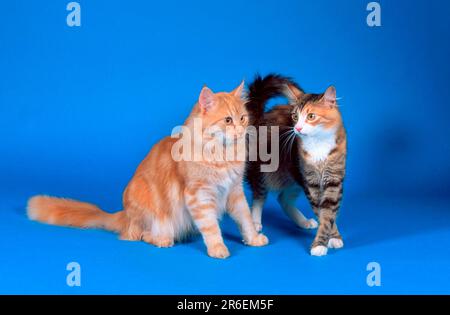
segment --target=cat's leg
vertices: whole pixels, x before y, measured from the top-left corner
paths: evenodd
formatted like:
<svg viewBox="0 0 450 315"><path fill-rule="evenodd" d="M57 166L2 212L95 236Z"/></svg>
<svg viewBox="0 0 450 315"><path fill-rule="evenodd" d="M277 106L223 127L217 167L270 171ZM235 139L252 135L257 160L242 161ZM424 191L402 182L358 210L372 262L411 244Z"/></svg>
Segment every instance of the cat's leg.
<svg viewBox="0 0 450 315"><path fill-rule="evenodd" d="M251 211L253 222L255 226L256 231L259 232L262 230L262 215L263 207L267 197L268 192L262 180L263 180L261 173L255 173L251 179L249 177L249 182L251 187L252 193L252 206Z"/></svg>
<svg viewBox="0 0 450 315"><path fill-rule="evenodd" d="M332 215L329 222L329 226L328 235L329 239L327 245L328 248L333 248L338 249L343 247L344 245L342 237L338 229L336 221L338 214L340 204L342 199L343 193L343 186L341 181L331 183L331 181L328 185L329 189L325 190L323 194L324 199L327 194L331 201L329 204L332 212ZM335 205L333 205L333 201L337 201Z"/></svg>
<svg viewBox="0 0 450 315"><path fill-rule="evenodd" d="M254 196L253 200L251 214L252 216L252 220L256 230L258 232L262 231L263 226L262 225L262 213L264 204L267 197L267 193L263 194L265 195L260 195L255 198Z"/></svg>
<svg viewBox="0 0 450 315"><path fill-rule="evenodd" d="M136 209L126 209L127 221L126 225L121 233L120 232L119 238L120 240L133 241L141 241L144 228L143 230L143 221L139 211L136 211Z"/></svg>
<svg viewBox="0 0 450 315"><path fill-rule="evenodd" d="M320 188L320 183L318 179L314 176L305 176L304 191L316 216L319 220L319 227L314 241L311 247L310 255L317 256L322 256L327 254L327 243L328 239L327 235L323 236L323 218L321 217L320 204L321 193Z"/></svg>
<svg viewBox="0 0 450 315"><path fill-rule="evenodd" d="M226 258L230 256L228 249L224 243L218 221L217 212L217 192L213 189L204 187L204 183L195 183L188 185L185 191L185 197L186 205L196 226L200 232L207 248L208 255L215 258Z"/></svg>
<svg viewBox="0 0 450 315"><path fill-rule="evenodd" d="M324 186L320 198L320 200L317 206L319 209L319 218L320 224L315 238L311 247L311 254L317 256L327 255L327 248L339 248L343 247L343 242L336 225L336 219L342 196L342 182L338 180L334 182L327 182Z"/></svg>
<svg viewBox="0 0 450 315"><path fill-rule="evenodd" d="M157 217L150 218L150 215L142 214L145 212L136 208L134 209L127 209L127 212L131 214L126 227L120 235L119 237L121 240L134 241L140 241L142 240L150 244L152 244L158 247L171 247L174 243L174 234L172 226L168 220L160 221Z"/></svg>
<svg viewBox="0 0 450 315"><path fill-rule="evenodd" d="M227 201L227 209L230 215L238 225L244 240L247 245L254 246L263 246L268 244L268 240L266 236L261 233L257 232L253 223L252 217L243 190L241 182L237 182L231 189L228 196Z"/></svg>
<svg viewBox="0 0 450 315"><path fill-rule="evenodd" d="M144 230L142 239L146 242L161 248L172 247L174 244L175 234L173 224L169 218L165 218L154 216L149 216L146 220L146 227Z"/></svg>
<svg viewBox="0 0 450 315"><path fill-rule="evenodd" d="M301 191L300 187L296 185L292 185L281 192L278 197L278 201L284 211L291 220L297 225L302 228L307 229L312 229L317 228L318 224L317 221L312 218L311 219L307 219L300 210L296 208L295 203Z"/></svg>

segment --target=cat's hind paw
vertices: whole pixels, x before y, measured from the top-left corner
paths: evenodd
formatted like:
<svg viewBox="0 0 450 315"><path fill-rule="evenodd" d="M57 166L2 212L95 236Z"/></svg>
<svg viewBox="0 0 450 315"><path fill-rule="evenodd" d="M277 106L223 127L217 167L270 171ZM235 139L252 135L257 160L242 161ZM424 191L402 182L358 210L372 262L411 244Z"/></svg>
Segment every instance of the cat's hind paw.
<svg viewBox="0 0 450 315"><path fill-rule="evenodd" d="M318 226L318 222L314 219L309 219L304 221L300 224L300 226L301 228L306 229L316 229Z"/></svg>
<svg viewBox="0 0 450 315"><path fill-rule="evenodd" d="M153 245L160 248L166 248L174 246L174 239L169 237L153 237L150 235L146 233L143 236L142 240L145 242Z"/></svg>

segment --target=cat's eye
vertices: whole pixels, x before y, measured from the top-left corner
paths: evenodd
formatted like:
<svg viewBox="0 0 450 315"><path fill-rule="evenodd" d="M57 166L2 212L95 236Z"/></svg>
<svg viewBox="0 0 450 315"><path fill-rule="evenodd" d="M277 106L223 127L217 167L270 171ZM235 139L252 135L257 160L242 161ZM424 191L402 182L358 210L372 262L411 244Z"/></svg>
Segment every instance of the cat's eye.
<svg viewBox="0 0 450 315"><path fill-rule="evenodd" d="M233 121L232 117L229 117L229 116L225 118L225 123L228 125L230 125Z"/></svg>
<svg viewBox="0 0 450 315"><path fill-rule="evenodd" d="M317 116L313 113L309 113L307 116L307 120L311 121L315 119L316 117Z"/></svg>
<svg viewBox="0 0 450 315"><path fill-rule="evenodd" d="M247 116L246 115L242 115L240 121L242 122L240 123L245 123L247 120Z"/></svg>
<svg viewBox="0 0 450 315"><path fill-rule="evenodd" d="M298 120L298 114L296 113L292 113L292 120L295 122L299 121Z"/></svg>

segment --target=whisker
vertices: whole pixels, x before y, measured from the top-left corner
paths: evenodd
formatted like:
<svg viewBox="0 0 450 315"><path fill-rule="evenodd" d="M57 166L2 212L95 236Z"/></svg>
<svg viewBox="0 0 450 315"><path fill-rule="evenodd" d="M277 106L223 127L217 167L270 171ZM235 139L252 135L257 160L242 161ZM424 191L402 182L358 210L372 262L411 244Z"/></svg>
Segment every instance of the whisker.
<svg viewBox="0 0 450 315"><path fill-rule="evenodd" d="M280 140L283 139L284 139L289 136L291 135L289 134L291 134L293 130L291 129L289 130L288 130L279 135Z"/></svg>
<svg viewBox="0 0 450 315"><path fill-rule="evenodd" d="M291 132L287 132L283 135L286 136L282 139L280 139L281 141L281 153L284 154L286 147L287 144L289 139L291 136L292 130Z"/></svg>
<svg viewBox="0 0 450 315"><path fill-rule="evenodd" d="M283 155L289 151L290 151L291 143L293 138L295 138L295 134L292 128L288 135L284 140L282 144L282 150L281 152Z"/></svg>
<svg viewBox="0 0 450 315"><path fill-rule="evenodd" d="M284 140L290 136L290 135L288 132L287 134L282 135L278 138L281 140Z"/></svg>
<svg viewBox="0 0 450 315"><path fill-rule="evenodd" d="M296 137L296 136L294 132L290 138L289 143L289 155L287 156L291 157L293 144L294 144Z"/></svg>
<svg viewBox="0 0 450 315"><path fill-rule="evenodd" d="M283 155L285 150L285 146L287 142L288 137L287 137L283 139L280 144L281 150L280 154L281 153Z"/></svg>

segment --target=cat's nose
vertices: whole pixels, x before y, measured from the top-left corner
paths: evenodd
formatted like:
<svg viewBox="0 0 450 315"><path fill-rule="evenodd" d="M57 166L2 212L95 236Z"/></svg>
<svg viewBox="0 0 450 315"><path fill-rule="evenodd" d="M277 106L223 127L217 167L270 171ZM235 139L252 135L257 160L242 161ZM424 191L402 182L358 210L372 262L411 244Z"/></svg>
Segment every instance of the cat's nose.
<svg viewBox="0 0 450 315"><path fill-rule="evenodd" d="M295 126L295 130L299 132L302 130L302 127L298 126Z"/></svg>

